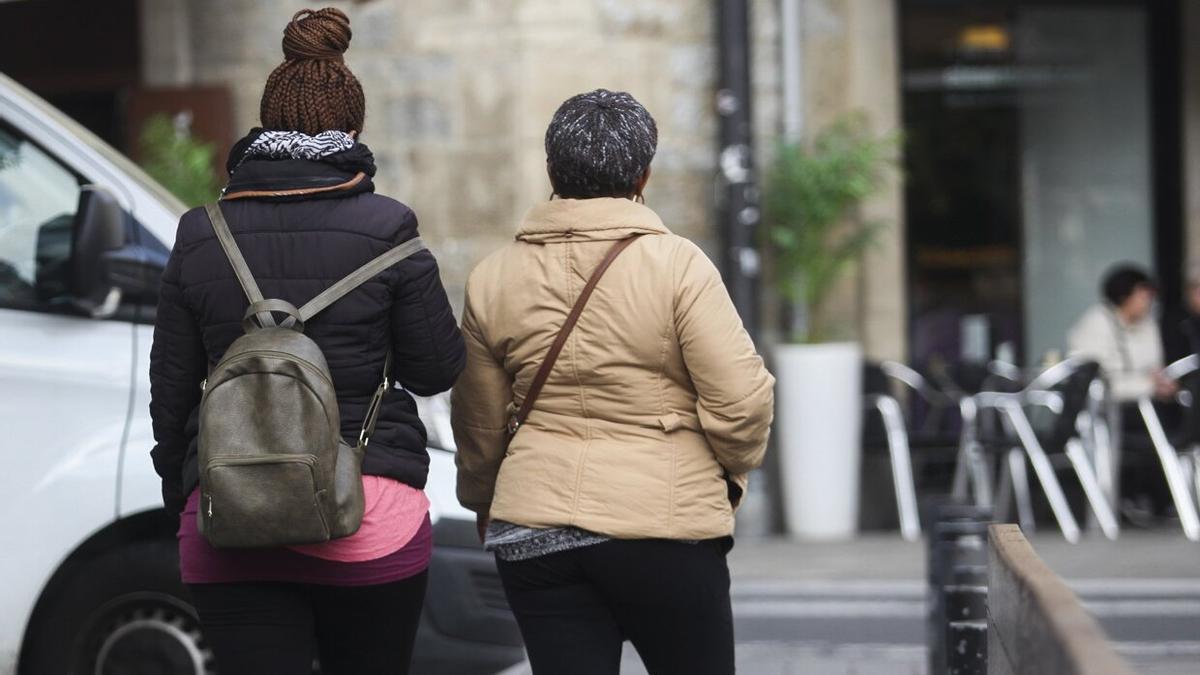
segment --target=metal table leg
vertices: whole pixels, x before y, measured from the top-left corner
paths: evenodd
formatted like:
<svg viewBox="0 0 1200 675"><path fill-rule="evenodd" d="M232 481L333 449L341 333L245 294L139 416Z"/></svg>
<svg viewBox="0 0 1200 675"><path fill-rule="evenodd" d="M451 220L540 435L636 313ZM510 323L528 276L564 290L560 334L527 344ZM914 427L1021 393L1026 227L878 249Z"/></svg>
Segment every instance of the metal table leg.
<svg viewBox="0 0 1200 675"><path fill-rule="evenodd" d="M1033 509L1031 491L1028 478L1024 452L1022 448L1017 447L1009 450L1006 454L1006 464L1018 513L1018 522L1025 533L1032 534L1036 531L1036 520Z"/></svg>
<svg viewBox="0 0 1200 675"><path fill-rule="evenodd" d="M1138 407L1149 433L1161 464L1186 537L1193 541L1200 541L1200 521L1195 504L1190 495L1190 491L1175 448L1171 445L1149 398L1144 397L1138 401Z"/></svg>
<svg viewBox="0 0 1200 675"><path fill-rule="evenodd" d="M1111 540L1116 540L1119 533L1119 526L1113 512L1109 507L1092 467L1082 443L1079 439L1071 439L1066 444L1066 453L1081 483L1088 501L1100 527L1105 536Z"/></svg>

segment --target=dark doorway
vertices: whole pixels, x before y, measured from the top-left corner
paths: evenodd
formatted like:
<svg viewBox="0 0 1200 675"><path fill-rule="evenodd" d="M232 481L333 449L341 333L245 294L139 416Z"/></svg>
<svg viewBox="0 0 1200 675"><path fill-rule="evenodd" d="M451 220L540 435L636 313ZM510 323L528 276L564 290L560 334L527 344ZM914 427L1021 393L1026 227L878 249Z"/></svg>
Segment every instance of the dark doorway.
<svg viewBox="0 0 1200 675"><path fill-rule="evenodd" d="M107 0L100 2L81 0L39 0L33 1L0 3L0 26L5 26L4 39L0 41L0 71L21 83L118 148L123 147L125 138L121 96L140 82L140 33L137 0Z"/></svg>

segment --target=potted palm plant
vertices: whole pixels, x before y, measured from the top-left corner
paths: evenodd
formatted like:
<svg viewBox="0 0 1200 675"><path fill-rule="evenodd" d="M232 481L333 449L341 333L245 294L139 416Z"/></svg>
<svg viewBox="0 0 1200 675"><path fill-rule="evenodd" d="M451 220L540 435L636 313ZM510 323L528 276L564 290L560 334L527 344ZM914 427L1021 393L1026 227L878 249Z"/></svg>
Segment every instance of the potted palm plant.
<svg viewBox="0 0 1200 675"><path fill-rule="evenodd" d="M894 164L896 137L872 134L864 116L854 114L839 119L806 143L786 143L779 146L764 185L765 229L772 258L776 288L785 305L785 341L775 349L775 368L779 383L780 424L777 436L783 474L784 506L790 532L808 539L839 539L853 536L857 532L859 474L861 461L862 349L854 338L854 326L830 320L827 305L835 288L856 266L882 226L862 217L860 206L881 187L888 168Z"/></svg>

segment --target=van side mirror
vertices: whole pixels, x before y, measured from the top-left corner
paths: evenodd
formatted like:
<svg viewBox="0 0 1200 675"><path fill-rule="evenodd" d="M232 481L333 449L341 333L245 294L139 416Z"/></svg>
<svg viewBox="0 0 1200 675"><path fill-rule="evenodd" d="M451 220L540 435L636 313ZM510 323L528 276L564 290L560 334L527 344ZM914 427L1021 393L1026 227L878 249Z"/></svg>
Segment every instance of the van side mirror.
<svg viewBox="0 0 1200 675"><path fill-rule="evenodd" d="M137 244L128 244L119 249L107 252L102 255L109 285L120 290L123 295L146 301L155 302L168 257L167 253Z"/></svg>
<svg viewBox="0 0 1200 675"><path fill-rule="evenodd" d="M94 186L84 186L75 220L70 262L70 295L74 306L95 318L109 318L116 314L124 297L151 304L155 303L168 256L167 251L135 243L128 216L113 195L105 189Z"/></svg>
<svg viewBox="0 0 1200 675"><path fill-rule="evenodd" d="M126 214L114 195L106 189L88 184L81 192L75 223L71 252L70 293L76 306L97 318L112 316L120 305L121 292L109 279L107 257L125 246L128 232Z"/></svg>

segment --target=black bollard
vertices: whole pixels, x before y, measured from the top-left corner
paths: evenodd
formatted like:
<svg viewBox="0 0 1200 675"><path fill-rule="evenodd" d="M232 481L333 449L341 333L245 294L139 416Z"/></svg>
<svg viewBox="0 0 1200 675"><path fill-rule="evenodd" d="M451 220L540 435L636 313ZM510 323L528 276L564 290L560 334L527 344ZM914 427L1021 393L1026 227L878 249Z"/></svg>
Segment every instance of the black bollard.
<svg viewBox="0 0 1200 675"><path fill-rule="evenodd" d="M987 675L987 620L983 619L966 621L950 621L947 627L947 658L949 675Z"/></svg>
<svg viewBox="0 0 1200 675"><path fill-rule="evenodd" d="M930 675L984 673L986 667L987 528L991 521L990 509L943 500L926 503L926 522L930 522L928 547L927 636Z"/></svg>

